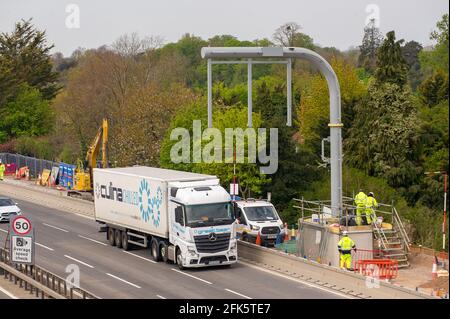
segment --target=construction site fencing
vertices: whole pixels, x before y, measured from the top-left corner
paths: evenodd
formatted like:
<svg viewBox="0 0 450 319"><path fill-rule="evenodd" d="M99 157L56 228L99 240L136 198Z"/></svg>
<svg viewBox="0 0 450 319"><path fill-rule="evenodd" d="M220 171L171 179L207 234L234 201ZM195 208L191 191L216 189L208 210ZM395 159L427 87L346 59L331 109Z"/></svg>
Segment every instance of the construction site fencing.
<svg viewBox="0 0 450 319"><path fill-rule="evenodd" d="M0 158L4 164L14 164L16 169L27 166L29 169L30 177L37 178L40 173L45 169L51 170L53 166L59 166L59 162L56 162L22 155L18 154L6 153L0 153Z"/></svg>

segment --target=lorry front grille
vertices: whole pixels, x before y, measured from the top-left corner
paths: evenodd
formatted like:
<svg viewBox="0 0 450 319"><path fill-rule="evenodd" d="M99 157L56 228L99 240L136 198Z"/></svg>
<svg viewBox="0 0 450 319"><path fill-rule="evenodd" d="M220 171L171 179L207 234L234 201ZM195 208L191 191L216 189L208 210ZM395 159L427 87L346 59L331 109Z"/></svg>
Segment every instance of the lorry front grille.
<svg viewBox="0 0 450 319"><path fill-rule="evenodd" d="M261 230L261 234L278 234L280 232L280 228L275 226L271 227L263 227Z"/></svg>
<svg viewBox="0 0 450 319"><path fill-rule="evenodd" d="M218 256L214 256L202 257L200 260L200 264L208 264L211 262L217 262L215 261L222 263L222 262L226 262L228 261L226 256L224 255L220 255Z"/></svg>
<svg viewBox="0 0 450 319"><path fill-rule="evenodd" d="M210 240L211 234L205 235L194 236L194 240L196 245L197 251L200 253L213 253L228 250L229 246L230 238L231 233L224 233L220 234L214 234L215 240Z"/></svg>

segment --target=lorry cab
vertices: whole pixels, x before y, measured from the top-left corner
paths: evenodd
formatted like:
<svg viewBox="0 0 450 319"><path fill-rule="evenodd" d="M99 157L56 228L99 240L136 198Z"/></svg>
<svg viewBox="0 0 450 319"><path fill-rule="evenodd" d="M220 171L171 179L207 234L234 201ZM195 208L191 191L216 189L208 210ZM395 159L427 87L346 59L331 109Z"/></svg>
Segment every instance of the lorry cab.
<svg viewBox="0 0 450 319"><path fill-rule="evenodd" d="M248 200L242 200L234 201L234 208L236 220L236 229L237 235L241 237L241 239L246 241L255 242L258 234L260 233L261 243L265 245L272 245L274 244L279 233L284 231L283 224L275 208L271 203L264 200L246 199Z"/></svg>
<svg viewBox="0 0 450 319"><path fill-rule="evenodd" d="M170 225L169 238L173 251L169 251L169 258L174 259L179 267L200 267L218 265L229 265L237 261L237 249L234 214L230 196L220 185L218 180L197 182L180 182L170 183L169 210L170 214L169 221Z"/></svg>

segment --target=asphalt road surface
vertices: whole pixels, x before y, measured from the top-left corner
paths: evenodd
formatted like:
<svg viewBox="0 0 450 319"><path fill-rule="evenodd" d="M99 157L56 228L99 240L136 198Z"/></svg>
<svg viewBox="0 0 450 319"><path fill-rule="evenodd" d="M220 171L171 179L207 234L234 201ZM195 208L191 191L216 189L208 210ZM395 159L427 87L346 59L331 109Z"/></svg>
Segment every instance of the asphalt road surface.
<svg viewBox="0 0 450 319"><path fill-rule="evenodd" d="M34 203L16 199L25 216L30 217L35 229L36 251L36 264L66 279L70 274L72 279L79 269L80 286L101 298L187 298L206 299L217 298L230 299L283 298L308 299L341 298L345 296L335 292L290 278L241 262L233 265L229 268L215 267L179 271L176 265L152 261L148 249L136 248L127 252L109 245L106 239L106 233L100 233L98 225L93 219L55 209L51 209ZM3 222L0 226L0 243L3 247L9 225ZM0 291L0 298L5 297Z"/></svg>

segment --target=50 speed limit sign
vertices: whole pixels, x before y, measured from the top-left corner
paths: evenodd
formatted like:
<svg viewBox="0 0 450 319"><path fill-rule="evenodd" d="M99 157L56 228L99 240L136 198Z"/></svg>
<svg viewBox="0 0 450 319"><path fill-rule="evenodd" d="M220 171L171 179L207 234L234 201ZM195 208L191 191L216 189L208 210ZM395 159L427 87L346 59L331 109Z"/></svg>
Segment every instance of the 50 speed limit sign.
<svg viewBox="0 0 450 319"><path fill-rule="evenodd" d="M28 218L21 216L16 216L12 221L11 225L12 229L16 234L21 235L27 235L32 230L32 226L31 222Z"/></svg>

